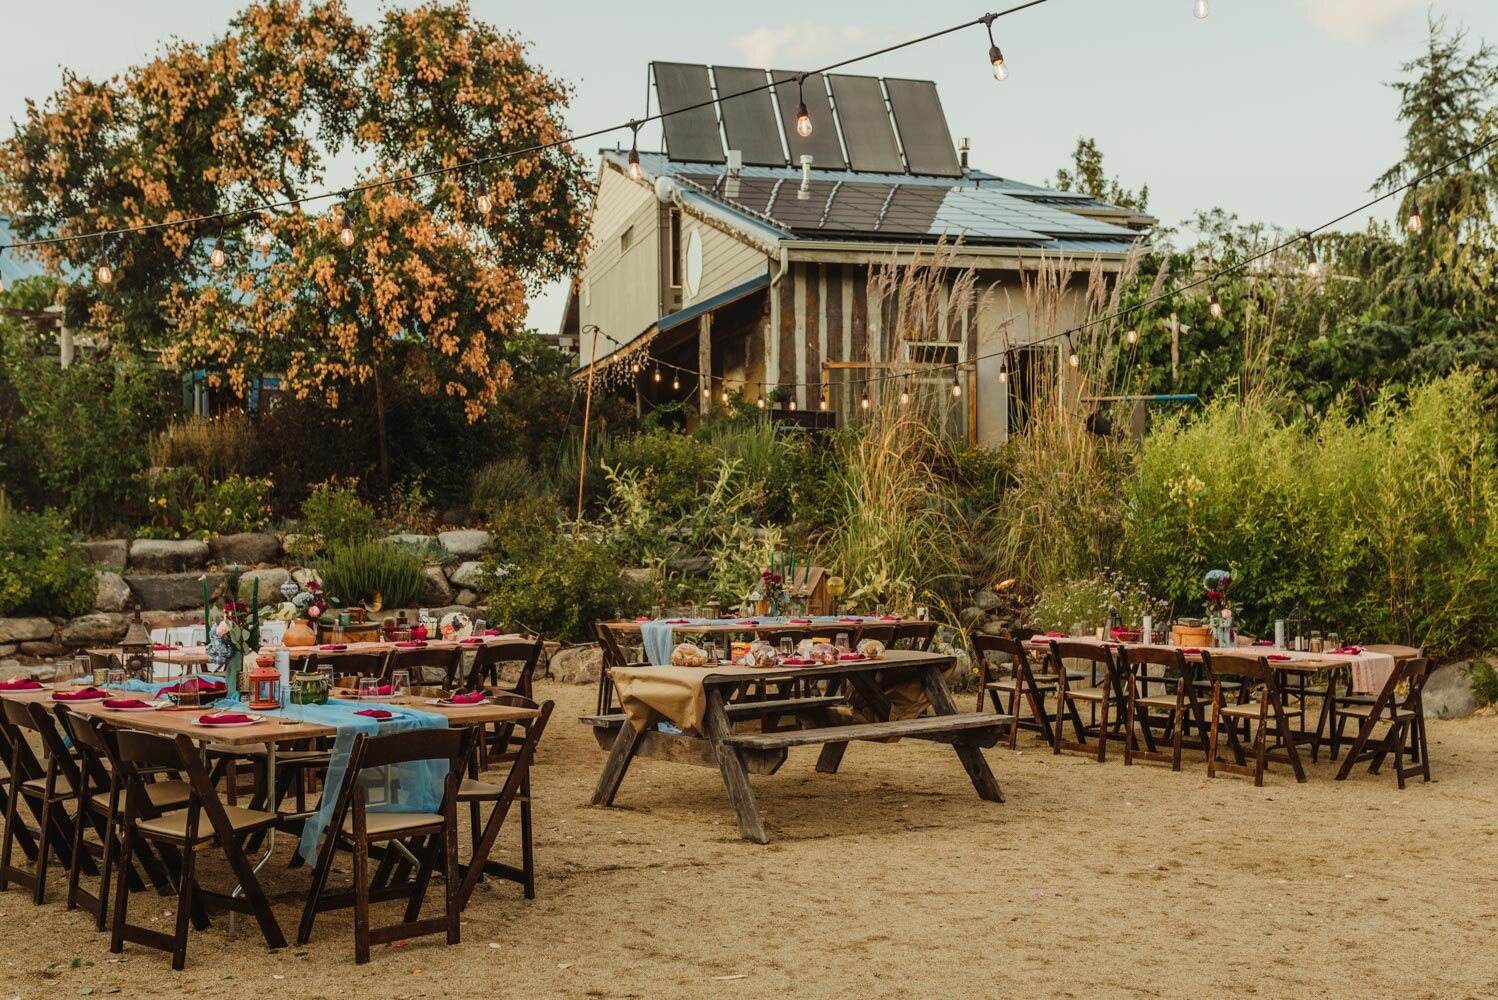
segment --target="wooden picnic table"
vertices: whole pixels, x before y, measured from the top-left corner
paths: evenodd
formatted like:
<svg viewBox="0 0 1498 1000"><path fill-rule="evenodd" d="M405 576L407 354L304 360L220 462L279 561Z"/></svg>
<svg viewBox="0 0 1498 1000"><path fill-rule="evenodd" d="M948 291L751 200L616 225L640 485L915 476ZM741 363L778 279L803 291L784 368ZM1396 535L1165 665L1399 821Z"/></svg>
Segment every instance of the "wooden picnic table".
<svg viewBox="0 0 1498 1000"><path fill-rule="evenodd" d="M840 631L852 632L864 627L899 626L916 623L926 623L930 619L906 618L871 618L856 622L812 622L783 619L772 621L751 616L749 618L717 620L697 623L668 621L674 632L697 634L724 634L753 633L757 635L776 632L816 630L830 635ZM637 620L617 620L601 623L617 634L638 635L644 622Z"/></svg>
<svg viewBox="0 0 1498 1000"><path fill-rule="evenodd" d="M424 647L401 647L383 640L320 644L305 646L286 646L279 644L268 644L262 647L262 652L274 653L284 649L293 661L315 656L330 658L342 655L385 651L406 648L453 649L474 650L503 642L510 642L527 637L516 633L481 637L481 643L447 639L427 639ZM154 648L149 656L153 661L185 665L203 665L209 663L204 646ZM87 648L85 652L90 656L123 658L120 646ZM322 649L322 645L336 645L344 647L336 650Z"/></svg>
<svg viewBox="0 0 1498 1000"><path fill-rule="evenodd" d="M615 725L618 729L592 799L594 805L612 805L632 759L644 757L718 768L743 838L763 845L769 841L747 774L774 774L784 762L791 747L822 746L817 771L835 774L849 742L908 737L950 744L981 799L1002 803L1002 792L981 750L993 746L1012 721L1012 716L959 712L943 672L955 662L951 656L910 650L890 650L880 659L761 669L727 666L699 668L647 667L614 669L616 683L632 674L667 671L675 681L699 671L705 701L700 732L664 730L650 719L630 718L627 713L606 717L585 717L583 721L600 729ZM826 681L831 693L846 683L856 694L870 722L844 714L849 700L835 693L755 701L733 700L732 696L748 685ZM888 671L907 671L916 673L932 715L892 720L890 703L879 677ZM760 732L740 732L741 723L759 721ZM795 719L797 728L777 728L785 719Z"/></svg>

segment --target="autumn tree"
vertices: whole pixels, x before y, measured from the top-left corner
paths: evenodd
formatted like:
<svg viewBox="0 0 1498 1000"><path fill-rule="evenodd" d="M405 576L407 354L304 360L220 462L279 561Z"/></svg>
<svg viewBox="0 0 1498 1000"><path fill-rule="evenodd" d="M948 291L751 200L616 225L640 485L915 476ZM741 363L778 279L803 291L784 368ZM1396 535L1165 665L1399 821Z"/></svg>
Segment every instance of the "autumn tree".
<svg viewBox="0 0 1498 1000"><path fill-rule="evenodd" d="M484 415L510 380L502 338L524 326L526 292L572 269L583 241L587 182L579 156L561 140L568 89L532 64L523 41L474 19L464 0L385 11L375 25L356 24L341 1L263 0L244 9L221 36L202 46L176 41L147 63L102 83L67 75L61 89L39 105L28 102L26 117L0 151L0 204L23 238L70 235L226 214L225 223L168 226L111 240L52 243L35 251L51 268L83 273L74 290L76 310L140 346L160 347L167 363L207 369L211 381L243 394L261 376L274 373L298 396L317 394L336 406L353 392L375 394L382 480L389 482L384 393L396 378L461 400L471 422ZM358 165L347 196L310 201L328 188L333 160ZM114 280L101 285L96 269L107 258ZM211 254L221 240L226 262L214 267ZM349 246L338 238L346 220L355 237ZM482 169L457 165L487 157Z"/></svg>

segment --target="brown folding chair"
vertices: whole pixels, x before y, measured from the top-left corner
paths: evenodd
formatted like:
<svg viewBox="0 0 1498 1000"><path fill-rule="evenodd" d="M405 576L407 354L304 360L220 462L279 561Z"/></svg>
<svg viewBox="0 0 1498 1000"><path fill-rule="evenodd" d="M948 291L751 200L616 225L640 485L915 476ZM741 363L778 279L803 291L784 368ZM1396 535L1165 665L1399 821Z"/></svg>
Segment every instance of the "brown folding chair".
<svg viewBox="0 0 1498 1000"><path fill-rule="evenodd" d="M116 758L126 797L119 858L134 857L139 840L166 847L180 857L180 869L174 873L179 891L172 935L127 922L131 888L127 864L116 867L110 951L119 954L127 941L171 953L173 970L185 968L188 924L201 931L210 926L204 902L254 916L269 948L285 948L286 942L243 846L245 838L271 828L277 821L276 814L226 805L221 801L192 741L185 734L172 738L122 729L115 733ZM197 876L198 849L215 840L224 854L242 895L210 891L199 884ZM188 775L189 793L186 807L163 812L151 801L152 776L162 771L180 771Z"/></svg>
<svg viewBox="0 0 1498 1000"><path fill-rule="evenodd" d="M56 705L55 714L61 729L67 734L77 752L82 783L79 799L79 822L75 823L69 873L67 909L81 908L95 917L96 929L102 931L108 927L110 881L117 858L123 795L110 726L79 714L64 705ZM161 812L186 806L190 793L186 782L175 776L149 783L146 790L153 806ZM137 861L159 893L171 892L171 884L162 863L143 840L137 842L136 858L118 862L131 865ZM81 884L85 858L99 858L98 890L91 894ZM144 884L134 869L126 873L135 892L144 889ZM86 840L85 826L93 828L98 843Z"/></svg>
<svg viewBox="0 0 1498 1000"><path fill-rule="evenodd" d="M5 720L4 713L0 710L0 763L4 768L4 774L0 781L0 817L10 816L10 804L13 800L12 790L13 786L11 766L13 757L11 727ZM4 834L0 835L14 838L14 844L19 845L28 861L34 861L36 854L36 841L33 837L30 830L20 823L13 825L7 824ZM0 872L0 889L4 889L3 872Z"/></svg>
<svg viewBox="0 0 1498 1000"><path fill-rule="evenodd" d="M597 693L596 714L601 716L613 714L613 686L610 671L615 668L626 668L632 666L649 666L644 662L632 662L625 653L613 631L608 624L601 621L594 621L594 630L599 642L602 659Z"/></svg>
<svg viewBox="0 0 1498 1000"><path fill-rule="evenodd" d="M1204 707L1197 700L1195 687L1191 684L1193 671L1179 648L1143 646L1130 649L1121 646L1118 653L1119 666L1126 679L1128 697L1126 729L1130 736L1124 743L1124 763L1129 766L1137 759L1171 763L1173 771L1180 771L1185 729L1194 722L1200 734L1206 731ZM1165 714L1170 722L1165 734L1170 737L1170 752L1157 749L1151 710ZM1151 684L1164 685L1169 693L1153 694L1148 690ZM1148 673L1149 666L1163 667L1167 674L1156 676ZM1143 751L1136 745L1141 734L1145 745ZM1205 750L1205 740L1199 746Z"/></svg>
<svg viewBox="0 0 1498 1000"><path fill-rule="evenodd" d="M972 636L972 643L977 656L979 673L977 712L982 711L985 695L991 702L995 713L1013 716L1015 720L1009 731L1009 748L1016 749L1019 728L1024 728L1039 732L1049 745L1054 743L1054 713L1046 710L1045 695L1056 691L1057 681L1053 672L1034 672L1024 644L1008 637L977 633ZM1008 677L998 677L999 660L1000 656L1008 656L1011 669ZM1029 706L1030 716L1023 719L1018 712L1022 701ZM1042 663L1048 667L1050 663L1048 652L1042 651ZM1072 679L1080 680L1086 675L1079 670Z"/></svg>
<svg viewBox="0 0 1498 1000"><path fill-rule="evenodd" d="M12 880L31 890L33 903L40 906L45 900L47 869L53 855L64 866L70 860L75 818L67 806L76 801L80 777L76 762L64 746L42 703L0 699L11 756L9 763L11 778L5 818L5 831L0 846L0 890L6 889ZM14 865L14 844L21 840L21 834L36 845L33 870ZM19 810L24 801L38 824L34 830L26 826ZM37 758L26 736L31 733L43 745L44 757Z"/></svg>
<svg viewBox="0 0 1498 1000"><path fill-rule="evenodd" d="M862 624L854 627L853 644L855 648L861 642L871 639L882 642L887 649L893 646L897 633L897 626L893 624Z"/></svg>
<svg viewBox="0 0 1498 1000"><path fill-rule="evenodd" d="M1108 739L1128 740L1128 735L1123 726L1126 721L1127 699L1123 675L1109 647L1090 643L1053 639L1050 643L1051 666L1057 681L1057 699L1053 753L1070 752L1091 755L1100 763L1105 761ZM1083 660L1090 663L1090 683L1072 680L1065 665L1066 660ZM1065 739L1065 725L1068 717L1072 722L1076 740ZM1082 722L1077 706L1086 704L1089 708L1089 723ZM1089 732L1096 737L1093 743L1088 742Z"/></svg>
<svg viewBox="0 0 1498 1000"><path fill-rule="evenodd" d="M371 945L434 933L445 933L448 944L460 943L458 892L456 795L466 761L474 751L475 733L467 727L456 729L426 729L375 736L360 734L356 739L328 828L321 845L297 936L299 946L308 942L317 912L353 906L355 912L355 962L368 963ZM422 761L447 761L440 809L435 812L371 811L367 801L369 787L386 787L384 780L364 773ZM446 899L443 917L418 919L430 880L440 858ZM370 906L373 902L405 898L406 911L401 923L375 928L370 927ZM327 884L338 849L349 849L353 858L353 886L330 892ZM413 880L390 884L386 877L399 853L419 859L419 867ZM379 871L371 877L369 861L372 845L384 845Z"/></svg>
<svg viewBox="0 0 1498 1000"><path fill-rule="evenodd" d="M1208 753L1208 777L1215 777L1218 771L1254 777L1254 786L1262 786L1267 764L1272 761L1291 764L1297 781L1304 783L1306 776L1289 723L1277 672L1264 656L1213 652L1205 650L1202 658L1212 683L1212 713ZM1234 764L1220 763L1218 757L1219 735L1225 720L1228 728L1228 742L1234 756ZM1253 763L1247 763L1243 746L1236 733L1239 721L1248 726L1252 743ZM1227 685L1235 682L1241 684L1240 702L1226 704ZM1266 742L1271 725L1275 728L1282 745L1273 751ZM1249 692L1258 685L1256 700Z"/></svg>
<svg viewBox="0 0 1498 1000"><path fill-rule="evenodd" d="M459 676L462 652L460 648L392 648L381 676L382 681L389 681L396 670L408 670L412 687L439 687L446 691L453 691L461 680Z"/></svg>
<svg viewBox="0 0 1498 1000"><path fill-rule="evenodd" d="M503 681L503 664L518 663L520 668L514 687L503 688L503 693L516 694L528 698L532 697L534 669L543 647L543 639L537 638L506 640L490 643L477 647L468 669L466 688L471 691L483 690L485 685L500 687Z"/></svg>
<svg viewBox="0 0 1498 1000"><path fill-rule="evenodd" d="M1350 719L1359 720L1359 730L1337 774L1337 780L1346 780L1357 761L1371 758L1369 773L1378 774L1387 755L1392 751L1398 787L1404 790L1406 777L1419 774L1425 782L1431 781L1423 704L1423 687L1427 679L1429 662L1425 656L1396 660L1395 668L1372 704L1364 704L1360 698L1335 699L1332 709L1332 736L1334 749L1341 739L1344 725ZM1374 729L1381 724L1389 725L1388 731L1380 741L1372 742ZM1410 768L1405 766L1406 744L1409 750Z"/></svg>
<svg viewBox="0 0 1498 1000"><path fill-rule="evenodd" d="M457 802L469 804L472 851L468 865L460 865L462 880L458 901L459 910L464 909L483 874L492 874L521 883L527 900L535 897L534 851L529 772L536 748L554 708L554 702L537 703L520 695L499 695L494 698L495 703L536 710L540 713L536 718L506 724L506 744L515 748L502 755L488 758L490 764L509 762L510 768L503 785L479 781L475 760L470 759L470 776L462 781L457 794ZM520 804L522 865L518 868L490 860L489 855L513 802ZM485 802L493 803L488 818L480 832L479 805ZM510 737L518 731L518 742Z"/></svg>
<svg viewBox="0 0 1498 1000"><path fill-rule="evenodd" d="M931 621L904 622L897 627L895 634L894 645L904 644L903 648L918 651L927 651L937 631L937 623Z"/></svg>
<svg viewBox="0 0 1498 1000"><path fill-rule="evenodd" d="M386 672L386 662L390 654L388 650L369 651L362 650L353 652L320 652L313 657L307 669L315 670L325 667L331 668L335 678L348 677L365 677L382 678L388 676Z"/></svg>

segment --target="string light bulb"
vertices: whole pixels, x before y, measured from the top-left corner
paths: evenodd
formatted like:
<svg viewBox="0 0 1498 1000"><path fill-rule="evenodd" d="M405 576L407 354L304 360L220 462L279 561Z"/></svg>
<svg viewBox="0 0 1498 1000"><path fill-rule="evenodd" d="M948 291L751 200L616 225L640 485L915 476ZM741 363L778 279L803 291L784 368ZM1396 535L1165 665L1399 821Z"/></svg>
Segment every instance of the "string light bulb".
<svg viewBox="0 0 1498 1000"><path fill-rule="evenodd" d="M870 400L866 386L861 397L860 406L862 410L867 411L870 407Z"/></svg>
<svg viewBox="0 0 1498 1000"><path fill-rule="evenodd" d="M632 360L630 366L631 374L636 375L640 374L641 368L640 364L638 360Z"/></svg>
<svg viewBox="0 0 1498 1000"><path fill-rule="evenodd" d="M114 278L114 273L107 259L101 257L95 273L95 277L99 284L106 285L111 284Z"/></svg>
<svg viewBox="0 0 1498 1000"><path fill-rule="evenodd" d="M673 373L672 385L672 389L675 391L680 389L680 383L679 376Z"/></svg>
<svg viewBox="0 0 1498 1000"><path fill-rule="evenodd" d="M809 138L813 132L813 124L804 97L804 87L805 73L797 77L798 91L798 103L796 111L796 131L801 138Z"/></svg>
<svg viewBox="0 0 1498 1000"><path fill-rule="evenodd" d="M348 247L352 246L354 239L354 231L346 210L343 206L340 206L339 213L339 240L343 246Z"/></svg>
<svg viewBox="0 0 1498 1000"><path fill-rule="evenodd" d="M1419 234L1423 228L1423 222L1416 203L1416 196L1418 192L1418 182L1411 184L1409 191L1410 213L1406 222L1406 231L1411 234Z"/></svg>
<svg viewBox="0 0 1498 1000"><path fill-rule="evenodd" d="M951 387L951 395L955 398L959 398L962 394L962 388L958 372L954 371L953 381Z"/></svg>
<svg viewBox="0 0 1498 1000"><path fill-rule="evenodd" d="M1218 296L1215 291L1210 294L1208 306L1210 315L1214 318L1221 319L1224 314L1224 309Z"/></svg>
<svg viewBox="0 0 1498 1000"><path fill-rule="evenodd" d="M829 409L829 403L827 390L824 386L821 392L819 402L819 409L824 412Z"/></svg>
<svg viewBox="0 0 1498 1000"><path fill-rule="evenodd" d="M1138 332L1136 328L1131 325L1126 331L1125 335L1127 342L1131 345L1137 344L1138 339Z"/></svg>
<svg viewBox="0 0 1498 1000"><path fill-rule="evenodd" d="M793 394L788 400L787 406L789 411L794 412L797 410L797 400Z"/></svg>
<svg viewBox="0 0 1498 1000"><path fill-rule="evenodd" d="M631 148L628 159L628 168L631 179L637 181L641 179L642 173L637 143L640 122L631 119L629 126L632 132Z"/></svg>
<svg viewBox="0 0 1498 1000"><path fill-rule="evenodd" d="M1069 332L1066 337L1068 352L1068 365L1074 369L1079 367L1080 361Z"/></svg>
<svg viewBox="0 0 1498 1000"><path fill-rule="evenodd" d="M757 400L757 406L760 410L764 410L766 405L765 399L762 393Z"/></svg>
<svg viewBox="0 0 1498 1000"><path fill-rule="evenodd" d="M900 396L900 404L903 406L908 405L910 398L910 378L907 374Z"/></svg>
<svg viewBox="0 0 1498 1000"><path fill-rule="evenodd" d="M1001 362L1001 366L998 375L998 380L1000 384L1008 384L1008 378L1007 362Z"/></svg>
<svg viewBox="0 0 1498 1000"><path fill-rule="evenodd" d="M993 36L992 25L996 15L988 14L983 19L988 31L988 35L990 42L988 57L994 79L1001 82L1007 79L1009 72L1005 59Z"/></svg>
<svg viewBox="0 0 1498 1000"><path fill-rule="evenodd" d="M493 205L492 199L486 191L479 194L476 200L476 207L481 214L487 216L492 211Z"/></svg>
<svg viewBox="0 0 1498 1000"><path fill-rule="evenodd" d="M210 261L213 268L218 269L222 268L226 262L227 257L222 237L219 237L216 241L210 255Z"/></svg>
<svg viewBox="0 0 1498 1000"><path fill-rule="evenodd" d="M1204 19L1210 15L1210 0L1194 0L1193 9L1194 16L1199 19Z"/></svg>
<svg viewBox="0 0 1498 1000"><path fill-rule="evenodd" d="M1318 278L1321 273L1321 267L1314 249L1309 249L1307 259L1307 276L1313 280Z"/></svg>
<svg viewBox="0 0 1498 1000"><path fill-rule="evenodd" d="M653 375L653 381L658 384L662 382L662 372L661 374L659 363L657 363L654 368Z"/></svg>
<svg viewBox="0 0 1498 1000"><path fill-rule="evenodd" d="M722 386L721 391L720 399L722 403L727 404L729 401L729 396L726 379Z"/></svg>

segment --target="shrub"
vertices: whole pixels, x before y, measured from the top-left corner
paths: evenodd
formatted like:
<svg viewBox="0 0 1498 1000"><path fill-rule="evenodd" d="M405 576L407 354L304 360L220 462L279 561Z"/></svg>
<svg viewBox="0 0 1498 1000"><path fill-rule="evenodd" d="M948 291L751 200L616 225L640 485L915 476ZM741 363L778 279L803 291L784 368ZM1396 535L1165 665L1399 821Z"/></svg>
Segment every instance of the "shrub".
<svg viewBox="0 0 1498 1000"><path fill-rule="evenodd" d="M406 546L373 540L339 542L330 547L328 554L319 564L323 587L332 599L346 605L364 602L377 592L386 607L408 607L422 592L425 577L422 557Z"/></svg>
<svg viewBox="0 0 1498 1000"><path fill-rule="evenodd" d="M433 507L433 498L417 478L408 478L395 486L384 499L382 506L383 519L387 528L393 532L425 534L434 534L439 526L439 518Z"/></svg>
<svg viewBox="0 0 1498 1000"><path fill-rule="evenodd" d="M183 524L184 536L206 538L212 535L259 531L268 524L270 511L268 499L273 484L269 478L253 478L236 475L230 475L224 479L202 487L200 497L186 513Z"/></svg>
<svg viewBox="0 0 1498 1000"><path fill-rule="evenodd" d="M1146 583L1130 580L1117 572L1053 585L1042 591L1031 610L1030 617L1036 627L1047 630L1069 631L1074 623L1085 623L1094 628L1106 624L1110 608L1118 611L1124 627L1140 627L1144 615L1150 615L1158 626L1164 624L1168 608L1166 603L1151 597Z"/></svg>
<svg viewBox="0 0 1498 1000"><path fill-rule="evenodd" d="M524 459L511 457L495 460L482 467L474 477L469 500L472 510L487 518L493 519L498 511L511 502L531 497L545 496L551 492L549 485Z"/></svg>
<svg viewBox="0 0 1498 1000"><path fill-rule="evenodd" d="M1469 664L1465 671L1474 697L1480 706L1498 703L1498 672L1491 661L1484 659L1478 659Z"/></svg>
<svg viewBox="0 0 1498 1000"><path fill-rule="evenodd" d="M95 592L94 573L75 544L75 536L66 516L53 510L36 513L12 510L0 505L0 617L15 614L57 615L67 616L81 614L93 607Z"/></svg>
<svg viewBox="0 0 1498 1000"><path fill-rule="evenodd" d="M524 552L513 550L505 557L493 552L482 562L481 581L491 616L514 626L520 626L561 642L583 642L592 640L591 621L635 614L648 603L642 589L621 579L619 563L606 544L586 537L575 540L567 533L554 531L535 539L534 547Z"/></svg>
<svg viewBox="0 0 1498 1000"><path fill-rule="evenodd" d="M163 468L181 467L193 469L207 482L217 482L250 470L256 454L257 436L253 422L243 411L233 410L214 417L192 416L173 422L147 445L146 451L151 466Z"/></svg>
<svg viewBox="0 0 1498 1000"><path fill-rule="evenodd" d="M717 467L718 449L685 434L657 427L647 433L613 441L610 455L605 459L606 467L614 472L636 470L652 479L654 497L663 511L674 514L684 512L695 506L698 495L711 481Z"/></svg>
<svg viewBox="0 0 1498 1000"><path fill-rule="evenodd" d="M308 555L334 547L372 539L379 533L374 510L359 497L355 484L349 480L331 479L317 485L302 505L301 539L293 547L292 555Z"/></svg>

